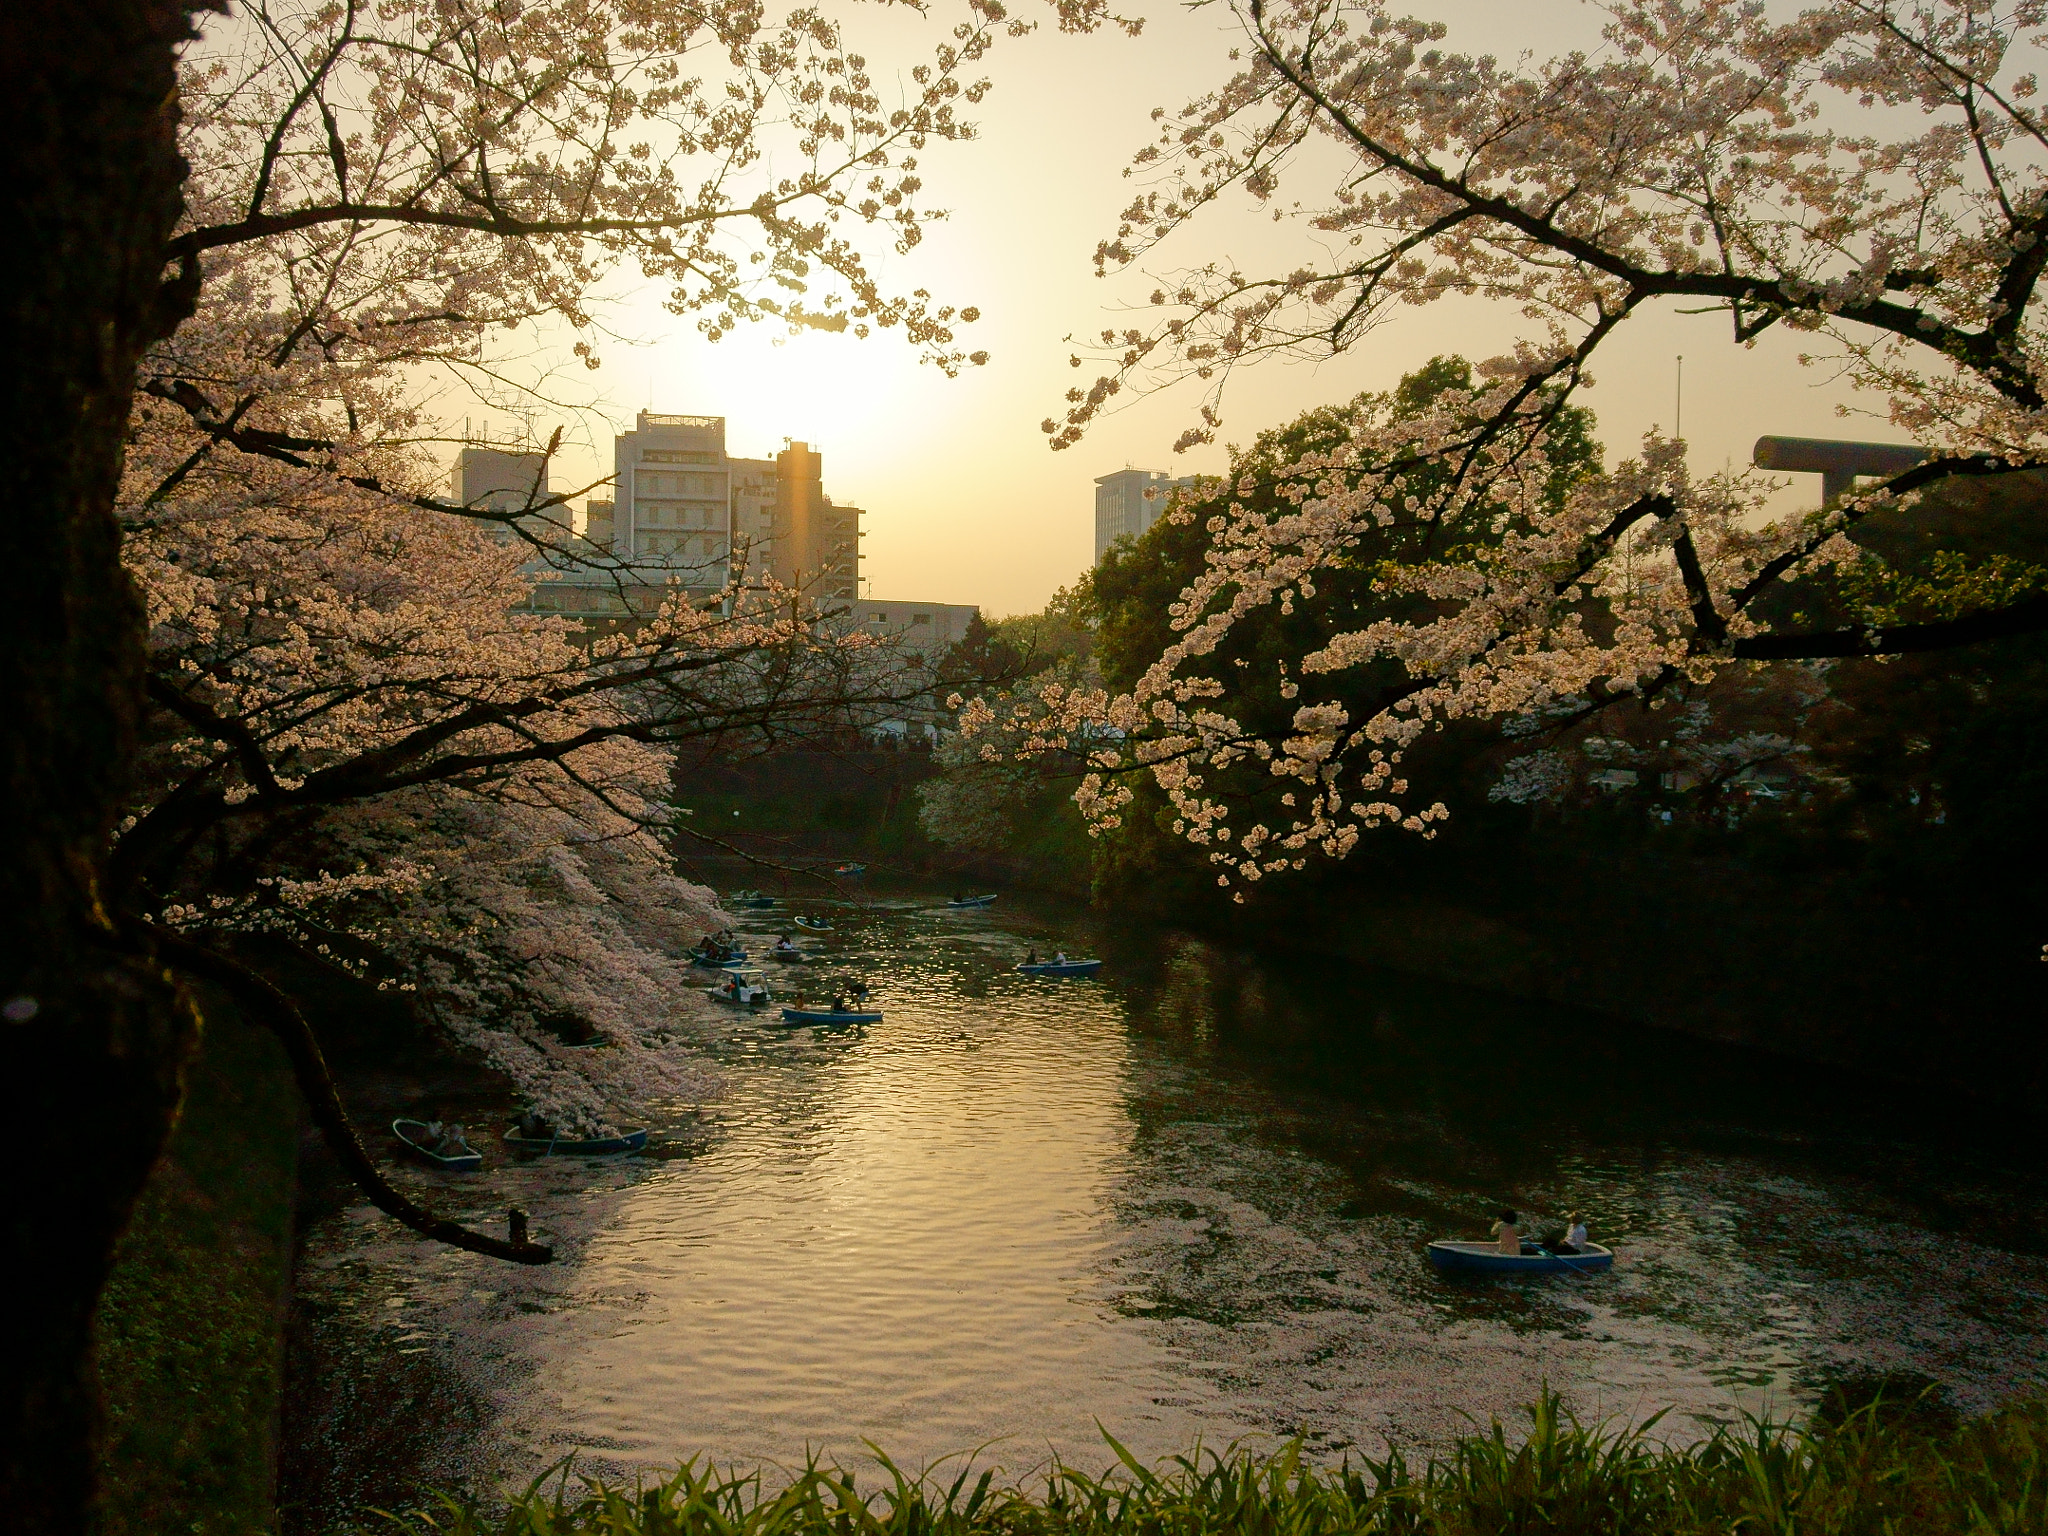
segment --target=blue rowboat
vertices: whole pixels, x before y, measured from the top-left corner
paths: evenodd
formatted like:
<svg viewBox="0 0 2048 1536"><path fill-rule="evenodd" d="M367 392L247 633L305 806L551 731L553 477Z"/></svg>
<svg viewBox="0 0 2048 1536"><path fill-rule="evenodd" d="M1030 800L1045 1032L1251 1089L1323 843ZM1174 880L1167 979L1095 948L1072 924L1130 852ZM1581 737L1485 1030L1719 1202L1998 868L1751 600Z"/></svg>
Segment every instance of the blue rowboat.
<svg viewBox="0 0 2048 1536"><path fill-rule="evenodd" d="M1525 1241L1521 1255L1503 1254L1494 1242L1437 1241L1428 1244L1428 1258L1437 1269L1504 1274L1535 1274L1602 1271L1612 1267L1613 1252L1602 1245L1587 1243L1574 1255L1561 1255Z"/></svg>
<svg viewBox="0 0 2048 1536"><path fill-rule="evenodd" d="M1091 976L1099 972L1103 962L1098 960L1073 960L1061 962L1054 961L1031 963L1021 963L1015 967L1019 972L1030 975L1051 976Z"/></svg>
<svg viewBox="0 0 2048 1536"><path fill-rule="evenodd" d="M795 926L814 932L830 932L835 930L832 923L822 919L814 919L804 916L798 916L795 920Z"/></svg>
<svg viewBox="0 0 2048 1536"><path fill-rule="evenodd" d="M713 970L732 968L744 965L748 962L748 954L743 950L724 951L717 957L698 951L691 951L692 964L698 967Z"/></svg>
<svg viewBox="0 0 2048 1536"><path fill-rule="evenodd" d="M803 963L807 957L803 951L795 948L785 949L771 947L766 953L770 960L781 963Z"/></svg>
<svg viewBox="0 0 2048 1536"><path fill-rule="evenodd" d="M516 1150L544 1155L604 1155L641 1151L644 1147L649 1133L644 1129L632 1131L615 1136L571 1140L559 1137L528 1137L520 1134L516 1126L507 1130L503 1138L508 1146Z"/></svg>
<svg viewBox="0 0 2048 1536"><path fill-rule="evenodd" d="M998 898L997 894L992 893L983 895L950 899L944 904L950 908L979 908L991 906Z"/></svg>
<svg viewBox="0 0 2048 1536"><path fill-rule="evenodd" d="M842 1025L880 1022L884 1015L879 1011L839 1011L785 1007L781 1011L781 1018L784 1023L795 1024L811 1024Z"/></svg>
<svg viewBox="0 0 2048 1536"><path fill-rule="evenodd" d="M462 1154L446 1155L434 1149L440 1138L440 1128L437 1124L400 1117L391 1123L393 1133L412 1156L449 1171L471 1172L481 1169L481 1154L465 1146Z"/></svg>

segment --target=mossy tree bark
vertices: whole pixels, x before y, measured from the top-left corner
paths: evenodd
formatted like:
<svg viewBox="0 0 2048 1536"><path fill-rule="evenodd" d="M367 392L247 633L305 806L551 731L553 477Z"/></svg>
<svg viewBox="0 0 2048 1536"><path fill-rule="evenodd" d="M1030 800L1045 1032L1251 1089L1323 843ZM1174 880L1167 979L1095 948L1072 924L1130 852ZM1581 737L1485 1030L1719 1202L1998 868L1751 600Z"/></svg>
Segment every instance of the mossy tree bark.
<svg viewBox="0 0 2048 1536"><path fill-rule="evenodd" d="M196 270L166 284L162 254L178 210L184 167L177 153L175 53L193 9L175 0L10 0L0 8L0 144L6 145L7 273L0 294L0 502L11 565L10 599L0 606L0 775L0 1080L10 1085L8 1132L37 1155L33 1175L15 1181L4 1204L2 1267L16 1299L0 1312L0 1499L12 1531L74 1534L92 1528L98 1413L90 1350L90 1320L119 1236L172 1125L198 1020L172 980L148 950L124 939L100 899L99 872L123 792L142 709L144 618L138 594L122 570L113 506L138 356L189 308Z"/></svg>

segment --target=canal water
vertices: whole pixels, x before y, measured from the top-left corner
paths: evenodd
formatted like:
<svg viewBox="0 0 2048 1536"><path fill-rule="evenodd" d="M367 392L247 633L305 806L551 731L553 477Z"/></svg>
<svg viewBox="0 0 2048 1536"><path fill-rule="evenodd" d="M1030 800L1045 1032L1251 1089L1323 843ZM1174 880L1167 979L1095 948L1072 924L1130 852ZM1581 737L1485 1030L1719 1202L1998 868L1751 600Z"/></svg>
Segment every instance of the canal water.
<svg viewBox="0 0 2048 1536"><path fill-rule="evenodd" d="M1669 1408L1656 1433L1685 1439L1745 1413L1796 1414L1834 1381L1900 1373L1930 1380L1964 1411L2048 1384L2048 1260L2038 1156L1941 1097L1841 1082L1764 1058L1336 964L1260 960L1177 935L1117 935L1064 908L952 911L910 894L805 907L836 922L818 963L774 980L867 976L885 1021L860 1032L779 1028L690 994L647 1027L705 1065L707 1098L658 1110L647 1157L490 1163L482 1176L403 1175L493 1229L514 1202L563 1253L557 1265L525 1270L418 1243L363 1205L333 1214L307 1234L299 1303L337 1375L411 1374L403 1400L365 1396L357 1420L413 1417L405 1474L477 1490L524 1478L573 1452L580 1467L622 1475L696 1454L743 1464L866 1459L871 1444L912 1470L967 1451L1021 1476L1055 1456L1101 1471L1107 1430L1148 1460L1190 1447L1300 1437L1314 1456L1434 1444L1555 1388L1582 1417L1636 1422ZM1548 1225L1577 1208L1618 1256L1611 1274L1473 1281L1438 1276L1422 1258L1430 1237L1479 1235L1504 1203ZM1105 955L1098 981L1037 981L1011 969L1029 943ZM321 1434L390 1432L340 1414ZM346 1491L313 1488L301 1497L331 1507Z"/></svg>

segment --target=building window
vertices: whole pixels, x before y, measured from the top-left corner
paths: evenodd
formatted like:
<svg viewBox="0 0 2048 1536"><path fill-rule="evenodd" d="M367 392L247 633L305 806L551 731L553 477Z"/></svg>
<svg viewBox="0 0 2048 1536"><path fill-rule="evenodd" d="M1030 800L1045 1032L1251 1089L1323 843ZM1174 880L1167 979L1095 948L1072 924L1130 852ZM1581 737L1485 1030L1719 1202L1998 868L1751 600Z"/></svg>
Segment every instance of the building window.
<svg viewBox="0 0 2048 1536"><path fill-rule="evenodd" d="M662 450L643 450L639 460L644 463L687 464L716 464L719 456L707 452Z"/></svg>
<svg viewBox="0 0 2048 1536"><path fill-rule="evenodd" d="M917 613L912 616L911 624L915 625L929 625L931 621L931 615L928 613Z"/></svg>

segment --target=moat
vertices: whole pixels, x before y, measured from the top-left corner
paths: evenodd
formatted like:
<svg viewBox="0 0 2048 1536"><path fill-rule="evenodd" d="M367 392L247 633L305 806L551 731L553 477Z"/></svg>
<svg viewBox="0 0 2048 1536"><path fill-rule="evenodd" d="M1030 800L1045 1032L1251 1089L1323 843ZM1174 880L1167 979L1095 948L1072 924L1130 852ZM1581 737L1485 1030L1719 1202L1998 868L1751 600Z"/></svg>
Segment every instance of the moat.
<svg viewBox="0 0 2048 1536"><path fill-rule="evenodd" d="M489 1138L481 1176L406 1175L482 1223L522 1204L563 1258L529 1271L417 1243L362 1205L309 1231L298 1285L307 1323L369 1384L400 1372L420 1423L407 1475L475 1489L523 1479L572 1452L579 1466L620 1474L694 1455L743 1464L866 1459L870 1441L908 1469L969 1450L1020 1475L1055 1454L1099 1471L1110 1459L1101 1428L1147 1459L1194 1445L1301 1436L1313 1456L1436 1442L1556 1387L1582 1416L1639 1419L1671 1407L1657 1433L1681 1439L1744 1413L1797 1414L1833 1379L1895 1373L1930 1379L1967 1410L2048 1385L2048 1251L2033 1215L2045 1183L2022 1145L1912 1097L1678 1039L1332 964L1252 959L1177 935L1118 935L1083 913L1005 899L989 912L947 912L928 891L799 904L836 922L806 980L865 974L886 1020L859 1032L779 1028L691 993L649 1026L700 1058L719 1087L703 1104L653 1118L649 1156L601 1161L510 1161ZM1619 1256L1611 1275L1462 1283L1431 1272L1421 1250L1431 1236L1478 1236L1503 1202L1551 1222L1575 1207ZM1035 981L1009 969L1031 943L1105 955L1100 981ZM742 932L771 939L788 917L771 912Z"/></svg>

